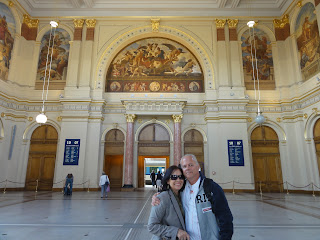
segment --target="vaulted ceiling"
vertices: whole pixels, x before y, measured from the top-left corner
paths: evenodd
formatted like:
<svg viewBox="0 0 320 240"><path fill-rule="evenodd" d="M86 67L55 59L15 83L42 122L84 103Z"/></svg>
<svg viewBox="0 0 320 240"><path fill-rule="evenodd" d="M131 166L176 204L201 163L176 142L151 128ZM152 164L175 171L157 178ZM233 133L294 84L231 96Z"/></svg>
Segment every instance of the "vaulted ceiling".
<svg viewBox="0 0 320 240"><path fill-rule="evenodd" d="M281 16L295 0L16 0L32 17L61 16L143 16L270 16L274 17Z"/></svg>

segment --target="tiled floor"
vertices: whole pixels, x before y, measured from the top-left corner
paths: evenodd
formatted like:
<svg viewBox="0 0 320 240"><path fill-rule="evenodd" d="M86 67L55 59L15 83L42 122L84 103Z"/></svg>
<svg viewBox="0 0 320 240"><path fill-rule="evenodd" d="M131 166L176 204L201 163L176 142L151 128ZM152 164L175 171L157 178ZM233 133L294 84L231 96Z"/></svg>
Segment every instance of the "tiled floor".
<svg viewBox="0 0 320 240"><path fill-rule="evenodd" d="M14 192L0 193L0 240L38 240L42 239L49 240L80 239L91 240L123 240L130 239L142 240L151 238L151 234L147 231L146 226L149 217L151 197L154 191L149 188L133 192L110 192L107 200L101 199L99 192L74 192L71 197L66 197L58 192ZM310 194L266 194L261 198L259 194L241 193L232 194L228 193L227 197L234 216L235 233L233 239L238 240L309 240L315 240L320 239L320 196L314 197Z"/></svg>

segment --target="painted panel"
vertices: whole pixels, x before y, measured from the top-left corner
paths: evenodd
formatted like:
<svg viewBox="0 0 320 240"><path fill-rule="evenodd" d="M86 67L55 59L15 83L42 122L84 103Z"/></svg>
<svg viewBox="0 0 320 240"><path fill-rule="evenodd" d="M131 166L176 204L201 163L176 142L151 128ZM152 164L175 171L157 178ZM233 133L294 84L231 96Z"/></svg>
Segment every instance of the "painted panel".
<svg viewBox="0 0 320 240"><path fill-rule="evenodd" d="M296 22L295 29L295 33L297 37L297 45L299 53L299 58L301 71L303 81L308 79L320 71L320 55L319 57L320 49L320 42L318 26L314 5L311 3L306 3L301 9L298 15Z"/></svg>
<svg viewBox="0 0 320 240"><path fill-rule="evenodd" d="M272 47L271 42L268 36L265 32L260 29L249 29L245 31L241 37L242 45L242 50L243 68L245 85L248 90L252 90L256 87L257 89L257 80L259 77L259 86L260 90L274 90L275 88L274 72L272 51ZM256 69L256 65L258 69L258 74L256 70L253 73L253 69ZM256 79L256 81L253 80Z"/></svg>
<svg viewBox="0 0 320 240"><path fill-rule="evenodd" d="M49 54L48 58L50 63L50 55L53 50L51 69L50 80L66 80L70 45L69 43L71 39L70 36L66 30L57 28L54 33L54 28L52 31L52 35L54 34L54 39L52 36L50 45ZM48 51L48 47L50 39L50 30L45 33L41 41L40 51L39 58L37 76L37 80L44 80L47 59ZM46 67L49 69L49 66Z"/></svg>
<svg viewBox="0 0 320 240"><path fill-rule="evenodd" d="M124 48L113 60L108 69L106 79L106 92L189 92L191 93L204 92L203 75L200 64L192 53L185 47L178 43L171 40L160 38L150 38L137 41Z"/></svg>
<svg viewBox="0 0 320 240"><path fill-rule="evenodd" d="M14 38L16 26L14 18L10 10L6 4L0 3L0 78L4 80L7 80L10 66L11 56L12 51L14 42Z"/></svg>

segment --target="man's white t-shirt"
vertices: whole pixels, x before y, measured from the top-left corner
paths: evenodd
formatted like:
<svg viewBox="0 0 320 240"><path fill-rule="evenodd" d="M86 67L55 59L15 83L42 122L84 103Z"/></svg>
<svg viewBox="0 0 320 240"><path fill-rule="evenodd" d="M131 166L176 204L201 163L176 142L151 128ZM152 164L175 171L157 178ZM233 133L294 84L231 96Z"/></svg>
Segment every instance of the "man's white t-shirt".
<svg viewBox="0 0 320 240"><path fill-rule="evenodd" d="M196 183L192 185L187 181L186 184L184 191L182 193L182 202L185 213L185 218L186 230L187 232L190 236L190 240L201 240L201 235L200 228L197 215L197 211L195 202L196 196L199 190L200 180L200 176Z"/></svg>

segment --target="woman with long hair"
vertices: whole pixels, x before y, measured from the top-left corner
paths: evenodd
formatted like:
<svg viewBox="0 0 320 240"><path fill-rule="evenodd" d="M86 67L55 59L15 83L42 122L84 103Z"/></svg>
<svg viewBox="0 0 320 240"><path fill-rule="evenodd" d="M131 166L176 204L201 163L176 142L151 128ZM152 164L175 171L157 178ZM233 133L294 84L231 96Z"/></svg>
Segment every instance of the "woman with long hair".
<svg viewBox="0 0 320 240"><path fill-rule="evenodd" d="M180 191L182 191L185 185L185 178L181 168L177 166L173 165L168 168L162 180L162 191L157 197L161 200L159 205L152 207L148 223L148 229L153 235L152 240L170 239L189 240L189 236L185 229L184 212L180 196Z"/></svg>

